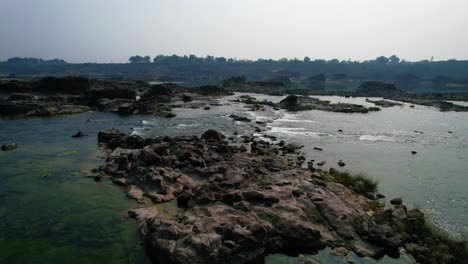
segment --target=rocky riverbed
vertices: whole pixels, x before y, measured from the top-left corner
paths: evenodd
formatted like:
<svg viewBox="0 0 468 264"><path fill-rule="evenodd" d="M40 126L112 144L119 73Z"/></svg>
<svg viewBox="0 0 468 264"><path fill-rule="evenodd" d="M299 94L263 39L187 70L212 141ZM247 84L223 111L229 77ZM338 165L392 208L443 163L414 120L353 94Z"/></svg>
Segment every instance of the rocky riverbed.
<svg viewBox="0 0 468 264"><path fill-rule="evenodd" d="M443 111L451 111L464 112L468 111L468 107L455 104L447 101L467 101L468 97L467 93L413 93L401 90L395 84L379 81L364 81L353 91L330 90L326 91L322 89L312 89L304 87L289 87L285 82L248 82L242 79L236 78L229 78L223 84L225 89L237 92L243 92L258 93L272 95L287 95L289 94L306 96L311 95L335 95L349 97L377 97L391 100L427 106L435 107ZM313 101L306 97L299 98L307 98L305 104L311 109L339 112L365 112L365 109L356 105L345 105L333 104L327 105L325 102ZM398 103L388 101L380 100L375 102L377 106L388 107L398 105ZM305 106L298 109L307 109ZM368 110L372 111L378 108Z"/></svg>
<svg viewBox="0 0 468 264"><path fill-rule="evenodd" d="M315 252L329 246L338 254L346 256L351 250L359 256L381 257L385 255L397 256L402 246L420 263L462 263L463 250L457 255L453 251L439 249L455 245L420 232L424 225L424 214L417 209L409 209L403 205L401 199L393 199L388 207L379 199L383 197L373 188L361 188L367 184L367 179L356 180L352 186L341 180L347 177L334 170L324 171L314 168L313 162L304 165L297 148L284 148L284 143L274 144L261 140L249 141L250 153L244 145L231 145L220 132L209 130L200 137L194 136L144 138L122 134L118 130L100 131L98 138L101 148L107 153L106 165L100 167L95 173L110 176L115 184L127 186L128 196L143 204L141 208L130 211L129 215L141 222L140 230L148 254L154 263L251 263L265 254ZM167 202L175 200L182 211L174 217L167 217L159 214L152 204Z"/></svg>
<svg viewBox="0 0 468 264"><path fill-rule="evenodd" d="M127 81L93 80L82 77L48 77L37 80L25 81L0 81L0 92L6 95L5 99L0 99L0 116L50 116L80 113L92 110L116 113L122 115L149 114L165 117L173 117L171 102L180 101L190 101L196 99L207 99L231 94L222 88L214 86L204 86L192 88L181 87L174 84L166 84L152 85L142 81Z"/></svg>

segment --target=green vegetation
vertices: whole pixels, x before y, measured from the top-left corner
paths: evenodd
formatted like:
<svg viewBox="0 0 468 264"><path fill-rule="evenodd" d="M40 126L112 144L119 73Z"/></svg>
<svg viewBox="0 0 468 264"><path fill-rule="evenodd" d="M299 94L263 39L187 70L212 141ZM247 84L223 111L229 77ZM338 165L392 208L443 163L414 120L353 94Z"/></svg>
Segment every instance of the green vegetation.
<svg viewBox="0 0 468 264"><path fill-rule="evenodd" d="M373 192L377 190L378 183L379 182L361 173L352 174L349 172L340 172L334 169L330 169L329 178L326 179L327 181L340 183L349 188L353 190L357 193L364 194L368 192Z"/></svg>
<svg viewBox="0 0 468 264"><path fill-rule="evenodd" d="M457 260L468 260L468 241L458 240L452 237L445 231L431 223L427 221L417 229L415 233L420 237L424 237L427 244L431 252L432 258L436 260L436 263L443 263L445 255L450 255L454 256Z"/></svg>

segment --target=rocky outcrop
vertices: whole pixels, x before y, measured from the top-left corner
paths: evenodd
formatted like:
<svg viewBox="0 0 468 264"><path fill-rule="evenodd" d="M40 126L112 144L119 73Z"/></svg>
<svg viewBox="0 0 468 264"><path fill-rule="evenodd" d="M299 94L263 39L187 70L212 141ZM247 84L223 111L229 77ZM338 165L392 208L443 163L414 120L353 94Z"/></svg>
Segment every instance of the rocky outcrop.
<svg viewBox="0 0 468 264"><path fill-rule="evenodd" d="M394 102L386 100L374 100L366 99L366 102L373 103L378 106L384 107L388 107L399 106L403 105L402 103Z"/></svg>
<svg viewBox="0 0 468 264"><path fill-rule="evenodd" d="M141 202L146 198L158 203L176 200L182 212L173 219L153 212L142 220L141 231L147 251L154 263L250 263L259 256L272 253L296 253L313 252L329 246L339 253L353 251L359 256L381 257L385 254L398 255L398 248L409 241L408 234L400 231L395 223L396 219L407 227L406 233L421 224L421 215L418 210L411 211L400 205L385 209L383 204L367 198L338 183L325 181L327 172L314 172L313 168L305 169L299 164L281 156L280 146L263 141L253 142L251 153L245 153L241 148L229 145L220 132L209 130L201 136L143 138L125 135L116 130L103 131L98 134L98 142L109 151L105 165L99 169L121 185L129 185L129 196Z"/></svg>
<svg viewBox="0 0 468 264"><path fill-rule="evenodd" d="M48 97L43 99L11 100L0 100L0 116L49 116L65 114L72 114L85 112L90 110L91 108L87 106L83 105L79 105L67 102L67 100L63 98L55 97Z"/></svg>
<svg viewBox="0 0 468 264"><path fill-rule="evenodd" d="M163 84L153 85L148 89L144 95L144 97L154 97L167 96L171 96L177 91L178 91L179 86L175 84L171 83L165 83Z"/></svg>
<svg viewBox="0 0 468 264"><path fill-rule="evenodd" d="M357 88L356 93L357 96L374 97L386 97L391 96L402 93L404 92L400 90L393 84L380 81L367 81L365 82L364 82Z"/></svg>
<svg viewBox="0 0 468 264"><path fill-rule="evenodd" d="M292 111L315 110L329 111L331 112L354 113L367 113L371 111L379 111L380 108L373 107L367 108L361 105L344 103L332 103L329 101L325 101L315 98L305 96L289 95L287 97L278 103L278 107Z"/></svg>
<svg viewBox="0 0 468 264"><path fill-rule="evenodd" d="M37 80L27 81L21 81L13 80L5 82L0 82L0 92L11 93L31 93L54 94L81 94L85 93L89 90L90 86L89 78L81 77L67 76L69 77L45 77Z"/></svg>
<svg viewBox="0 0 468 264"><path fill-rule="evenodd" d="M87 92L90 88L90 83L88 78L71 76L65 77L54 77L45 77L41 79L35 83L34 88L35 92L44 93L48 93L71 94L82 94Z"/></svg>
<svg viewBox="0 0 468 264"><path fill-rule="evenodd" d="M109 99L114 99L118 98L123 99L136 99L137 93L138 92L149 87L147 83L139 81L110 81L96 80L92 80L90 88L86 95L89 100L95 102L99 100L104 98Z"/></svg>

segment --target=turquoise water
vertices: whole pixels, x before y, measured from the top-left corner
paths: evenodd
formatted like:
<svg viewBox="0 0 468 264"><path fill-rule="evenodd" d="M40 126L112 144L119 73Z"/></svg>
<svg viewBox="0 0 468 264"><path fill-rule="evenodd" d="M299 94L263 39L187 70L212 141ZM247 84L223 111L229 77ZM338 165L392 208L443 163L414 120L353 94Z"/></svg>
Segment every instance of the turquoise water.
<svg viewBox="0 0 468 264"><path fill-rule="evenodd" d="M15 142L20 146L15 151L0 152L0 263L149 263L140 244L137 225L134 221L126 218L127 210L138 205L133 201L126 198L124 190L113 185L107 180L97 183L91 177L85 177L91 169L103 164L98 152L96 134L101 129L119 128L123 132L145 135L198 135L210 128L215 128L230 136L234 131L240 134L253 133L253 123L234 122L227 116L233 113L246 116L259 121L267 121L269 129L266 133L287 141L305 144L306 158L327 161L327 166L335 167L338 160L343 160L351 171L362 171L380 180L380 190L391 197L402 196L408 205L415 205L429 212L436 222L456 235L466 234L468 219L467 173L468 169L468 113L443 113L431 108L417 106L414 110L406 106L387 108L380 112L362 115L354 115L316 111L293 113L272 110L248 112L244 106L230 103L235 96L219 100L209 101L223 106L212 106L210 111L199 109L176 109L177 118L167 119L149 116L120 117L116 115L92 112L54 118L0 119L0 144ZM273 264L286 263L296 263L305 257L289 257L277 255L266 257L265 262ZM340 263L325 251L312 257L324 263ZM78 139L70 138L80 129L90 136ZM280 100L281 97L256 96L262 99ZM359 263L372 263L376 260L359 259ZM394 259L384 258L381 263L394 263ZM324 148L323 152L313 151L314 145ZM349 100L365 103L363 98L350 98ZM162 212L171 211L169 206L160 208ZM345 101L345 99L332 96L332 100ZM411 155L410 150L418 150L418 155ZM406 263L404 258L397 263ZM423 134L412 132L421 130Z"/></svg>
<svg viewBox="0 0 468 264"><path fill-rule="evenodd" d="M125 198L123 190L114 186L107 180L97 184L92 178L85 177L86 172L104 162L97 157L96 134L99 127L108 125L125 128L131 120L121 122L112 120L113 116L95 116L101 120L86 122L88 118L95 118L93 113L88 114L47 119L0 120L0 142L14 141L19 145L18 149L8 152L0 152L0 263L147 263L146 257L139 243L139 236L136 224L131 220L125 218L127 210L135 206L134 202ZM93 136L80 139L73 139L69 137L82 127Z"/></svg>

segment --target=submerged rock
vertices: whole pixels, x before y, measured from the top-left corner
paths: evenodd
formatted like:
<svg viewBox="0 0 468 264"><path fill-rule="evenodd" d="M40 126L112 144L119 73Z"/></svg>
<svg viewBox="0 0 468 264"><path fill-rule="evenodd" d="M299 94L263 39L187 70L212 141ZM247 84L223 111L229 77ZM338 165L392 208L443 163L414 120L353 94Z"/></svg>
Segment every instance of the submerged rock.
<svg viewBox="0 0 468 264"><path fill-rule="evenodd" d="M16 149L18 147L16 143L12 143L8 144L4 144L1 148L2 151L10 151Z"/></svg>
<svg viewBox="0 0 468 264"><path fill-rule="evenodd" d="M86 136L88 136L81 131L79 131L71 137L76 138L77 138Z"/></svg>
<svg viewBox="0 0 468 264"><path fill-rule="evenodd" d="M390 203L394 205L401 205L402 203L402 198L395 198L391 200L390 199Z"/></svg>
<svg viewBox="0 0 468 264"><path fill-rule="evenodd" d="M340 159L340 162L339 160L337 164L341 167L343 167L347 165L342 161Z"/></svg>
<svg viewBox="0 0 468 264"><path fill-rule="evenodd" d="M236 121L245 122L251 122L252 120L246 117L238 116L233 114L229 116L231 118Z"/></svg>
<svg viewBox="0 0 468 264"><path fill-rule="evenodd" d="M291 111L316 110L328 111L332 112L353 113L367 113L371 111L379 111L380 108L373 107L367 108L361 105L345 103L332 103L329 101L325 101L315 98L303 96L289 95L277 104L281 108Z"/></svg>

